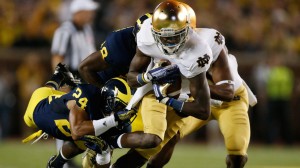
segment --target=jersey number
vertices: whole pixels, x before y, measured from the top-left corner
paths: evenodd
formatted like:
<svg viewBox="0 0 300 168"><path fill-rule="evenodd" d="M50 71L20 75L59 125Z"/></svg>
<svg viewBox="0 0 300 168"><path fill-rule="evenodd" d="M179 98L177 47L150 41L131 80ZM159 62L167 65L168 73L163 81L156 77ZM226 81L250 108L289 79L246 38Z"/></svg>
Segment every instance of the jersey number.
<svg viewBox="0 0 300 168"><path fill-rule="evenodd" d="M66 136L69 137L71 136L70 127L70 122L69 124L68 120L64 119L58 119L60 120L55 120L55 123L57 127L60 131L62 133Z"/></svg>
<svg viewBox="0 0 300 168"><path fill-rule="evenodd" d="M56 99L62 96L63 95L51 95L53 96L49 96L48 99L49 105L51 103L53 99Z"/></svg>
<svg viewBox="0 0 300 168"><path fill-rule="evenodd" d="M105 42L103 43L102 43L100 52L101 52L103 60L106 56L107 58L108 52L106 46L104 46Z"/></svg>
<svg viewBox="0 0 300 168"><path fill-rule="evenodd" d="M88 99L85 97L81 98L78 100L78 103L80 104L80 108L82 109L86 109L85 108L87 105ZM82 92L83 91L79 88L77 88L75 94L74 92L72 96L76 98L79 98L81 96Z"/></svg>

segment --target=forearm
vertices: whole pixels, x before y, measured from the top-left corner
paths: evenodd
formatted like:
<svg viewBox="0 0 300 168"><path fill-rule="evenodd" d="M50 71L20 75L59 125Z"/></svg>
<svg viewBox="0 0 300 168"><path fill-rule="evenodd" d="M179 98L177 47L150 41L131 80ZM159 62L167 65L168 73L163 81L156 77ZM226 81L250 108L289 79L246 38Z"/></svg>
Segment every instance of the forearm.
<svg viewBox="0 0 300 168"><path fill-rule="evenodd" d="M76 124L71 125L71 131L72 137L74 140L78 140L80 138L85 135L95 135L95 132L94 127L92 121L88 121L90 120L86 121L83 121L79 123L74 123Z"/></svg>
<svg viewBox="0 0 300 168"><path fill-rule="evenodd" d="M96 86L100 88L102 87L104 83L96 71L89 70L88 67L82 67L84 68L80 68L79 71L80 74L83 79L87 82Z"/></svg>
<svg viewBox="0 0 300 168"><path fill-rule="evenodd" d="M142 75L142 73L134 72L129 72L127 75L127 81L129 86L133 88L136 88L142 86L142 84L138 82L137 77L139 76L137 75Z"/></svg>
<svg viewBox="0 0 300 168"><path fill-rule="evenodd" d="M171 98L170 98L166 104L172 107L177 113L179 115L183 117L190 116L192 116L196 118L204 120L208 119L208 118L210 114L210 106L209 101L202 102L201 104L195 101L191 102L184 102Z"/></svg>
<svg viewBox="0 0 300 168"><path fill-rule="evenodd" d="M224 101L231 101L233 99L234 95L234 90L233 85L224 84L222 85L209 85L211 98L214 99Z"/></svg>

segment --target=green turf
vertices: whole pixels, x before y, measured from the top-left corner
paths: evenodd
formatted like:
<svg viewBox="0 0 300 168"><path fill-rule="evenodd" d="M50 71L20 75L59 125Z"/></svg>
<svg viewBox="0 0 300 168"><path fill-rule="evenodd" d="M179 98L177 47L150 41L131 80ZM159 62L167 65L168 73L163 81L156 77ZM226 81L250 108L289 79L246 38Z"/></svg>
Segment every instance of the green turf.
<svg viewBox="0 0 300 168"><path fill-rule="evenodd" d="M49 157L55 154L55 145L53 140L43 140L33 145L27 144L23 144L18 140L9 140L0 142L0 168L44 168ZM215 147L208 146L204 144L195 145L190 144L180 143L176 148L172 159L166 168L220 168L225 167L225 159L226 153L222 145ZM259 146L251 144L248 152L249 158L246 168L300 168L300 147L292 147L288 148L271 146L272 147ZM123 149L117 149L114 153L113 161L117 159L117 158L128 150ZM76 158L76 162L80 162L80 156Z"/></svg>

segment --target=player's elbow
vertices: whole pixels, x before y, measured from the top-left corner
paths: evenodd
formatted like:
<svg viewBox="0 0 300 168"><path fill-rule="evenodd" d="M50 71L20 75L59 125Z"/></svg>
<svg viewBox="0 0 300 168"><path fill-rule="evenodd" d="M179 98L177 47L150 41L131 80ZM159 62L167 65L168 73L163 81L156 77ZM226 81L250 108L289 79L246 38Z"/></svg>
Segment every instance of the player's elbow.
<svg viewBox="0 0 300 168"><path fill-rule="evenodd" d="M225 101L229 102L233 100L234 96L234 90L232 89L226 89L228 90L224 90L222 96L222 100Z"/></svg>
<svg viewBox="0 0 300 168"><path fill-rule="evenodd" d="M211 113L209 106L208 108L200 107L202 108L198 108L200 109L196 112L194 117L195 117L202 120L207 120L209 117Z"/></svg>
<svg viewBox="0 0 300 168"><path fill-rule="evenodd" d="M232 85L221 85L223 86L221 90L220 88L219 97L218 99L222 101L226 101L228 102L232 100L233 100L234 96L234 86Z"/></svg>
<svg viewBox="0 0 300 168"><path fill-rule="evenodd" d="M73 127L71 131L71 135L73 140L79 140L82 136L86 135L84 134L83 133L80 129L80 127L76 126L78 127L74 126L76 127Z"/></svg>
<svg viewBox="0 0 300 168"><path fill-rule="evenodd" d="M82 76L89 71L89 66L88 66L83 62L81 62L78 68L79 74Z"/></svg>

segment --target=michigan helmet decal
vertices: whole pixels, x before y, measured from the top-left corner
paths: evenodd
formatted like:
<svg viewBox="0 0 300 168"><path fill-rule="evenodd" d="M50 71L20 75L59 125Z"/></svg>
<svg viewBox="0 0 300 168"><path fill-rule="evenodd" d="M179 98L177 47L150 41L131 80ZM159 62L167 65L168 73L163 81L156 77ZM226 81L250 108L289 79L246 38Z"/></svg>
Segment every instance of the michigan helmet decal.
<svg viewBox="0 0 300 168"><path fill-rule="evenodd" d="M124 109L127 105L131 98L133 94L133 92L125 80L121 78L113 78L108 81L105 84L102 88L101 91L101 95L102 99L104 102L104 115L109 115L113 112L115 112Z"/></svg>
<svg viewBox="0 0 300 168"><path fill-rule="evenodd" d="M136 35L139 31L142 25L145 20L152 17L152 13L147 13L145 14L140 17L138 18L140 19L137 19L136 23L135 23L133 31L133 34L136 38Z"/></svg>

